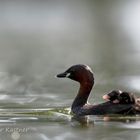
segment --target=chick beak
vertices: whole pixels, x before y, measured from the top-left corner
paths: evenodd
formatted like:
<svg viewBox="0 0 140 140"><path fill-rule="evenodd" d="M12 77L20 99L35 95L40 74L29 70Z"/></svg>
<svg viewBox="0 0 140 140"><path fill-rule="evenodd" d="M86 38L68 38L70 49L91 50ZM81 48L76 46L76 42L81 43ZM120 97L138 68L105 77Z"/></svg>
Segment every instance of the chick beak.
<svg viewBox="0 0 140 140"><path fill-rule="evenodd" d="M110 98L111 97L107 95L103 95L103 99L108 101Z"/></svg>

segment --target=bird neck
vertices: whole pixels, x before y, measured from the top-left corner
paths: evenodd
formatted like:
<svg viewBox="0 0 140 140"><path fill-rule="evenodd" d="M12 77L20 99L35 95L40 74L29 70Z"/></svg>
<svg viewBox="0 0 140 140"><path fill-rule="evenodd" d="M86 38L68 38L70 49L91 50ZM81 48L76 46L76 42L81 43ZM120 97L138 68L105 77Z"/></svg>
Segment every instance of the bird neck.
<svg viewBox="0 0 140 140"><path fill-rule="evenodd" d="M86 104L91 90L93 86L93 82L90 83L88 82L84 83L80 83L80 87L78 93L73 102L72 107L72 108L79 107L80 107Z"/></svg>

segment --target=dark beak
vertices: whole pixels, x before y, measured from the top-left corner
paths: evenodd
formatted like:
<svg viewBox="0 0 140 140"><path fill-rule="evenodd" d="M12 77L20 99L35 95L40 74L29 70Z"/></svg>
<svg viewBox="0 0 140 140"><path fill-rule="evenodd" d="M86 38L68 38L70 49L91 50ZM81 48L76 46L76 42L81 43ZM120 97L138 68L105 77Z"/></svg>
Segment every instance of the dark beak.
<svg viewBox="0 0 140 140"><path fill-rule="evenodd" d="M66 78L68 73L66 72L62 72L64 73L61 73L55 76L58 78Z"/></svg>

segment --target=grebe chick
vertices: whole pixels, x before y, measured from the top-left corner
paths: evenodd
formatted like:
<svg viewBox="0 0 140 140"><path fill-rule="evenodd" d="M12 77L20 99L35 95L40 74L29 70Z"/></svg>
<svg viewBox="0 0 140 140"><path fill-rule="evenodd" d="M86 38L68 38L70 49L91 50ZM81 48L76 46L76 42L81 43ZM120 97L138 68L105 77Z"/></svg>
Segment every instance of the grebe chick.
<svg viewBox="0 0 140 140"><path fill-rule="evenodd" d="M104 99L108 101L112 101L113 103L128 104L134 104L135 102L135 98L136 98L133 93L128 92L119 90L114 90L112 91L107 94L103 96L103 100Z"/></svg>

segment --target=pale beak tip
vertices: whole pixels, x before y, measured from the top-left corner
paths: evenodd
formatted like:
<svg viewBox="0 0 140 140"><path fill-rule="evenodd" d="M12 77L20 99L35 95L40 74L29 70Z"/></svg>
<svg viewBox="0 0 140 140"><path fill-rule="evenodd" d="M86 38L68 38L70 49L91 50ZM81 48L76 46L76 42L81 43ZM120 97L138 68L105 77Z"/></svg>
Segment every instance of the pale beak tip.
<svg viewBox="0 0 140 140"><path fill-rule="evenodd" d="M110 98L111 97L107 95L103 95L102 99L103 98L105 100L109 100Z"/></svg>

